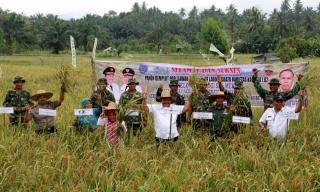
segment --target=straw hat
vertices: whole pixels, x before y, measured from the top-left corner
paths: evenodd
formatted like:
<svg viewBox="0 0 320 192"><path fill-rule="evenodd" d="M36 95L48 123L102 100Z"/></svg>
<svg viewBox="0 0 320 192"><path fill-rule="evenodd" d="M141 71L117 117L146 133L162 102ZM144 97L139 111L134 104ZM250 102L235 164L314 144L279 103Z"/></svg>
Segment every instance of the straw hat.
<svg viewBox="0 0 320 192"><path fill-rule="evenodd" d="M35 93L37 94L32 95L31 98L32 100L37 101L39 101L37 100L41 97L45 97L46 99L47 100L53 96L53 93L45 91L46 90L39 90Z"/></svg>
<svg viewBox="0 0 320 192"><path fill-rule="evenodd" d="M169 91L163 91L161 94L161 98L171 98L171 95Z"/></svg>
<svg viewBox="0 0 320 192"><path fill-rule="evenodd" d="M107 107L104 108L104 110L117 110L117 108L116 103L112 102L110 102Z"/></svg>
<svg viewBox="0 0 320 192"><path fill-rule="evenodd" d="M211 96L210 97L215 100L216 100L216 99L221 97L225 99L227 99L228 96L223 93L225 92L221 91L219 91L213 94L215 95Z"/></svg>

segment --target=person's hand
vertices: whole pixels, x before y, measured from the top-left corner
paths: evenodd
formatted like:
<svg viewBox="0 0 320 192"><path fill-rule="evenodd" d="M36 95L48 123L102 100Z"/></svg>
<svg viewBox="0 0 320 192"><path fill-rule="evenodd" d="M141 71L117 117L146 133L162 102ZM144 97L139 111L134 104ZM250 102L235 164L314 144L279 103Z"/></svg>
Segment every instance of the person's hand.
<svg viewBox="0 0 320 192"><path fill-rule="evenodd" d="M145 92L142 94L142 97L145 101L147 98L148 94L149 93Z"/></svg>
<svg viewBox="0 0 320 192"><path fill-rule="evenodd" d="M305 93L305 90L303 89L299 91L298 94L300 97L304 97Z"/></svg>
<svg viewBox="0 0 320 192"><path fill-rule="evenodd" d="M96 97L98 101L101 101L102 99L101 94L95 94Z"/></svg>
<svg viewBox="0 0 320 192"><path fill-rule="evenodd" d="M296 74L297 76L298 81L302 81L300 80L304 77L303 76L302 74Z"/></svg>
<svg viewBox="0 0 320 192"><path fill-rule="evenodd" d="M164 85L165 84L161 83L160 82L159 89L163 89Z"/></svg>
<svg viewBox="0 0 320 192"><path fill-rule="evenodd" d="M223 82L222 81L221 75L217 75L216 77L216 81L219 83Z"/></svg>
<svg viewBox="0 0 320 192"><path fill-rule="evenodd" d="M66 88L64 84L62 84L60 88L61 92L65 93L66 92Z"/></svg>
<svg viewBox="0 0 320 192"><path fill-rule="evenodd" d="M29 104L26 104L24 108L26 112L30 111L31 107Z"/></svg>
<svg viewBox="0 0 320 192"><path fill-rule="evenodd" d="M259 76L258 75L258 69L257 68L253 68L252 70L254 78L255 77Z"/></svg>
<svg viewBox="0 0 320 192"><path fill-rule="evenodd" d="M260 128L261 128L261 132L265 133L267 131L266 127L261 125Z"/></svg>

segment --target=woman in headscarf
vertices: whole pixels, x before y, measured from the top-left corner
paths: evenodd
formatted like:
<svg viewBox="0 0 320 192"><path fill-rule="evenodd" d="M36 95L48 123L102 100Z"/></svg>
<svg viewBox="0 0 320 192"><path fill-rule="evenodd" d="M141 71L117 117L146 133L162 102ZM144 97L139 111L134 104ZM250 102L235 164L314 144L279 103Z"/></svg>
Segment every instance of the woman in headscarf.
<svg viewBox="0 0 320 192"><path fill-rule="evenodd" d="M99 111L97 108L92 108L92 102L89 98L85 98L81 101L81 105L83 109L92 109L94 114L90 115L77 116L74 122L74 127L75 125L76 130L82 133L86 130L90 131L90 132L94 131L98 127L97 123L100 112Z"/></svg>

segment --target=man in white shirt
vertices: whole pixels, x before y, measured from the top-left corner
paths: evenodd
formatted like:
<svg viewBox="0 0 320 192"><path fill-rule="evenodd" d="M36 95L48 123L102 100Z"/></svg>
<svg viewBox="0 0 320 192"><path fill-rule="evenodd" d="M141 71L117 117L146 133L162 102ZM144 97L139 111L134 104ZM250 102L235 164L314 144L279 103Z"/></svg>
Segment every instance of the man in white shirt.
<svg viewBox="0 0 320 192"><path fill-rule="evenodd" d="M105 76L105 78L108 84L107 89L108 90L114 95L116 102L117 103L119 102L120 96L121 95L119 85L114 82L115 74L115 69L116 68L108 66L110 67L105 68L103 72L103 73Z"/></svg>
<svg viewBox="0 0 320 192"><path fill-rule="evenodd" d="M282 95L278 94L275 95L273 99L273 108L268 108L263 114L259 121L262 131L264 132L268 130L270 138L276 138L282 140L284 139L287 133L290 119L290 115L301 112L304 94L304 90L300 90L298 94L300 98L295 108L290 108L286 106L284 106L285 102L285 101Z"/></svg>
<svg viewBox="0 0 320 192"><path fill-rule="evenodd" d="M163 91L161 95L161 104L156 104L148 105L148 108L149 112L153 113L154 119L154 126L156 134L156 144L158 148L161 142L165 142L170 140L177 141L179 136L179 134L177 130L177 126L176 122L178 114L184 113L188 111L190 107L188 103L185 105L171 105L171 97L170 92Z"/></svg>

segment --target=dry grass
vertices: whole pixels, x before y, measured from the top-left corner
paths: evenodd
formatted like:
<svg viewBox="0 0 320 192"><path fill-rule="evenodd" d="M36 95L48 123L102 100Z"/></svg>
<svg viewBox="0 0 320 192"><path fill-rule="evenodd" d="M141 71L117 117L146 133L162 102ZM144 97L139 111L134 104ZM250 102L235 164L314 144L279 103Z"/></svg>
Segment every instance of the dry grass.
<svg viewBox="0 0 320 192"><path fill-rule="evenodd" d="M31 128L26 130L16 129L4 126L3 117L0 117L0 191L150 191L278 191L320 191L320 144L319 97L318 93L311 95L308 110L308 120L305 127L303 119L292 123L287 139L286 145L282 146L276 141L269 140L267 136L260 133L256 123L262 111L258 109L254 110L254 125L250 127L243 127L240 134L233 136L229 139L220 139L215 142L210 142L207 135L192 134L191 128L187 126L181 129L181 139L176 143L163 146L158 152L154 147L154 132L151 124L145 129L139 138L134 139L129 146L112 149L103 141L103 130L96 130L93 134L83 135L78 135L70 126L73 120L72 109L80 107L81 98L91 95L91 84L90 57L83 56L78 58L79 66L76 77L78 85L74 87L74 93L67 93L64 104L58 109L58 116L56 120L60 134L48 136L36 136ZM49 56L14 56L0 58L0 66L2 70L0 101L2 101L7 90L13 86L12 81L13 77L18 74L23 75L27 80L26 89L33 93L38 89L46 89L55 93L54 98L58 97L60 83L55 77L58 64L70 64L70 56L53 57ZM156 58L143 60L172 63L188 63L188 59ZM310 58L310 64L316 71L320 73L319 58ZM238 62L250 62L248 55L241 55ZM201 59L194 59L191 64L196 65L204 64ZM318 81L315 86L320 86Z"/></svg>

